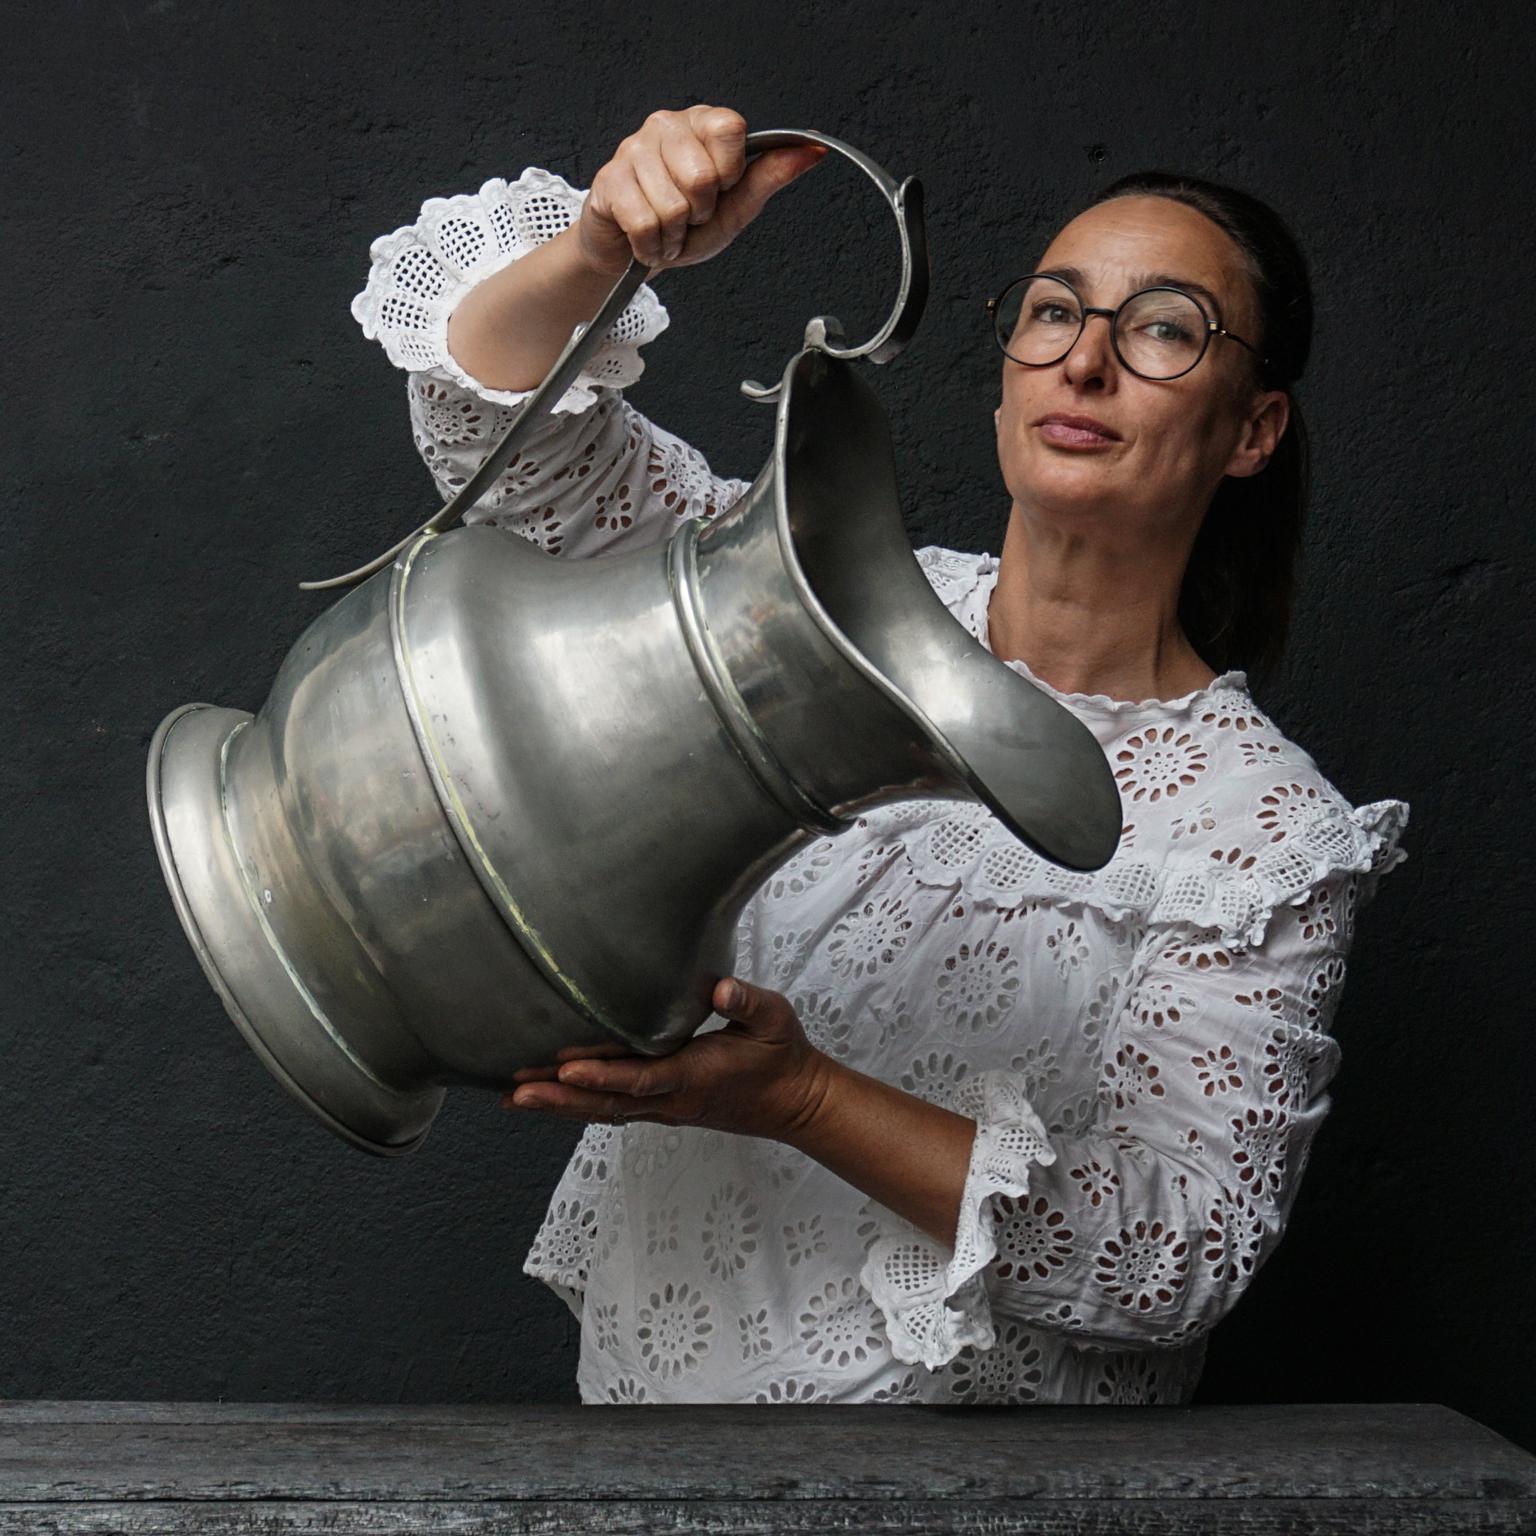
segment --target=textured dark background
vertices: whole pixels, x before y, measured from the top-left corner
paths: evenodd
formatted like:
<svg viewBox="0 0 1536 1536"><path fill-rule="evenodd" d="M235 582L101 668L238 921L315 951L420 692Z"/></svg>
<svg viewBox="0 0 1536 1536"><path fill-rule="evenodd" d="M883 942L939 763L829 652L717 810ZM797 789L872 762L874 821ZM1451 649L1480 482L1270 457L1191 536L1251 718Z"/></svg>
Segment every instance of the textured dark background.
<svg viewBox="0 0 1536 1536"><path fill-rule="evenodd" d="M1200 1400L1439 1400L1536 1448L1530 901L1532 339L1531 8L1018 3L676 6L124 2L76 4L8 21L1 147L5 168L5 698L4 1055L0 1083L0 1395L19 1397L574 1401L574 1325L519 1265L577 1127L501 1114L490 1095L453 1092L423 1150L393 1163L352 1152L287 1099L223 1015L178 927L154 857L142 790L145 750L160 717L189 699L256 709L289 645L328 599L295 586L375 554L438 503L409 437L403 379L348 315L374 236L414 220L420 203L538 163L582 184L653 108L724 102L758 126L816 127L847 139L926 189L936 288L916 342L876 379L897 430L908 522L916 540L997 551L1007 511L992 448L999 361L983 333L981 299L1030 263L1090 189L1147 164L1234 180L1273 202L1312 253L1319 309L1314 365L1301 390L1317 449L1315 509L1291 660L1260 699L1351 800L1409 799L1408 860L1365 911L1338 1026L1345 1061L1287 1241L1215 1338ZM752 475L766 455L773 414L739 396L737 380L777 376L811 314L834 310L860 335L886 305L895 244L889 217L859 173L837 161L790 189L721 260L659 280L673 317L630 398L732 474Z"/></svg>

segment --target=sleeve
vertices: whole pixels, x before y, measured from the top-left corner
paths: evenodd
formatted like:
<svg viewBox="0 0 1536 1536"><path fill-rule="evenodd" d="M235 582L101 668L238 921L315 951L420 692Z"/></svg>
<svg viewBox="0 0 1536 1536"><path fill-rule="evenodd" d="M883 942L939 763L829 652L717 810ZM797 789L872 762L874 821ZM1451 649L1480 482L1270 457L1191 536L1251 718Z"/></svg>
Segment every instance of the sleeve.
<svg viewBox="0 0 1536 1536"><path fill-rule="evenodd" d="M639 347L662 333L670 319L651 286L642 285L578 376L463 521L508 527L553 554L589 555L659 541L687 517L712 517L735 502L751 482L715 477L701 452L652 422L622 397L621 390L644 372ZM451 498L483 462L533 391L498 390L483 385L460 366L447 348L447 319L469 289L567 227L588 195L559 176L531 166L513 183L491 179L475 194L426 200L417 221L371 243L368 281L350 307L366 338L380 342L393 365L405 370L413 439L444 501Z"/></svg>
<svg viewBox="0 0 1536 1536"><path fill-rule="evenodd" d="M601 1239L614 1240L612 1164L617 1153L616 1128L596 1121L584 1129L560 1179L522 1265L523 1273L546 1284L580 1320L592 1267Z"/></svg>
<svg viewBox="0 0 1536 1536"><path fill-rule="evenodd" d="M956 1108L978 1124L955 1241L947 1251L921 1231L885 1212L861 1277L884 1314L896 1358L936 1369L968 1345L987 1350L995 1341L994 1318L1012 1318L1102 1349L1181 1347L1211 1330L1231 1310L1282 1237L1316 1134L1333 1106L1329 1088L1341 1058L1331 1027L1343 986L1356 904L1381 873L1403 858L1393 825L1353 868L1332 868L1267 913L1246 945L1187 922L1151 925L1128 993L1102 1036L1095 1116L1079 1133L1051 1135L1025 1093L1020 1073L1005 1069L982 1072L958 1085Z"/></svg>

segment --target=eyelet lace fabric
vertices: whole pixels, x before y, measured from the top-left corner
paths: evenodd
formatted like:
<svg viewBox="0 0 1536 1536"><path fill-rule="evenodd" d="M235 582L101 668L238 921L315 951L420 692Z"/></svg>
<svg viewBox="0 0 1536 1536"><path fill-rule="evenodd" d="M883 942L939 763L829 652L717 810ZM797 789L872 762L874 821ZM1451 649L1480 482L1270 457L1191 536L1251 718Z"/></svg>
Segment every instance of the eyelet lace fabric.
<svg viewBox="0 0 1536 1536"><path fill-rule="evenodd" d="M489 389L464 372L447 347L447 318L469 289L557 234L577 218L588 192L541 168L529 167L512 183L493 177L475 193L426 199L415 222L372 241L367 285L352 300L351 311L368 338L379 340L396 367L426 373L474 392L481 400L514 407L533 392ZM659 335L670 322L652 287L644 283L613 323L606 339L552 410L561 414L590 408L600 387L619 388L636 382L644 367L637 347Z"/></svg>
<svg viewBox="0 0 1536 1536"><path fill-rule="evenodd" d="M1061 693L1013 660L1008 664L1080 717L1106 751L1125 815L1117 854L1101 871L1073 873L1037 857L978 804L918 799L876 809L837 837L811 840L766 881L741 916L735 971L788 996L817 1047L864 1072L974 1119L977 1127L954 1241L942 1245L796 1150L768 1140L641 1122L584 1129L522 1267L562 1296L582 1325L578 1386L584 1402L753 1401L1185 1403L1194 1391L1209 1336L1282 1238L1340 1062L1335 1023L1359 909L1400 862L1409 806L1397 799L1352 806L1254 701L1241 670L1172 701ZM613 386L594 380L589 398L550 418L465 521L492 522L566 557L596 556L666 538L683 518L716 516L751 484L716 475L700 453L632 408ZM359 315L406 374L415 444L444 498L475 471L515 404L452 371L436 318L398 344ZM952 615L984 645L997 559L930 546L917 559ZM537 195L548 174L529 171L505 192L512 226L539 232ZM445 244L441 233L397 231L390 251Z"/></svg>

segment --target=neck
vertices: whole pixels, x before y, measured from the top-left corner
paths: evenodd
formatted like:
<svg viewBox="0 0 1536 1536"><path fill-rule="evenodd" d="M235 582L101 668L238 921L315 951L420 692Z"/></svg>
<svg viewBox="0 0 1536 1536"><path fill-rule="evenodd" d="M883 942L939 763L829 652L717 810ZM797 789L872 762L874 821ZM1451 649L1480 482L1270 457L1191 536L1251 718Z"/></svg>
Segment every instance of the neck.
<svg viewBox="0 0 1536 1536"><path fill-rule="evenodd" d="M1023 661L1034 674L1064 693L1103 694L1114 699L1171 698L1202 688L1217 676L1190 644L1177 618L1178 595L1189 550L1163 538L1154 542L1115 542L1059 529L1027 515L1016 501L1011 513L988 615L989 648L1001 659Z"/></svg>

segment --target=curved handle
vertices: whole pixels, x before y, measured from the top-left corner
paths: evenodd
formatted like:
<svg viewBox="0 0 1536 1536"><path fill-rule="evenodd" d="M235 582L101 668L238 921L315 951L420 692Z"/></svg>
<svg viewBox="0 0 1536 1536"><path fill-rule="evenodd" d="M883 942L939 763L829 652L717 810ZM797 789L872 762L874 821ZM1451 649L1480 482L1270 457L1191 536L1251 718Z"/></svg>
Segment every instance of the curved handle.
<svg viewBox="0 0 1536 1536"><path fill-rule="evenodd" d="M851 145L833 136L811 130L765 130L747 135L749 153L806 143L821 144L846 156L875 183L896 217L901 245L901 261L896 300L884 325L867 342L855 347L835 344L845 339L842 323L834 316L818 316L807 324L804 343L842 359L866 357L873 363L886 363L898 355L914 334L927 302L931 265L924 224L921 182L910 176L898 184L887 171ZM745 380L740 389L753 399L776 400L780 384L767 387Z"/></svg>
<svg viewBox="0 0 1536 1536"><path fill-rule="evenodd" d="M930 268L923 218L921 184L911 176L899 184L881 167L843 140L811 130L781 129L748 133L745 143L746 155L804 143L817 143L842 153L875 182L896 215L901 242L901 271L896 303L881 330L859 347L842 346L844 329L835 316L817 316L806 325L805 342L844 360L867 356L875 364L895 358L912 337L927 301ZM370 562L342 576L298 583L302 590L320 590L351 586L379 572L423 534L442 532L480 499L527 436L533 424L560 399L644 281L648 270L634 257L591 320L577 327L543 381L519 407L517 416L471 478L432 517ZM751 399L775 401L780 385L767 387L749 380L739 386Z"/></svg>

